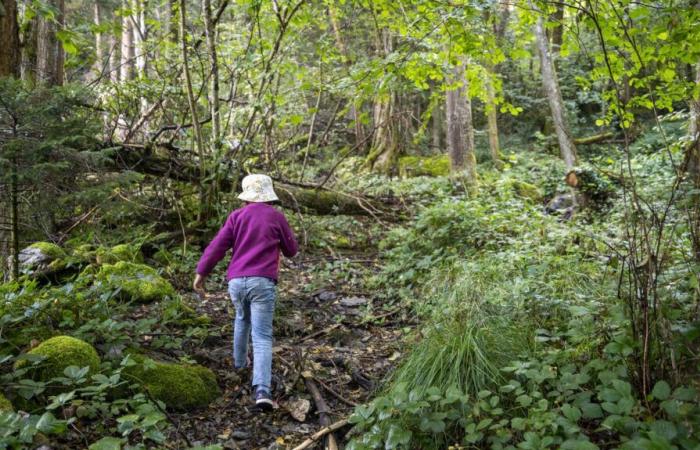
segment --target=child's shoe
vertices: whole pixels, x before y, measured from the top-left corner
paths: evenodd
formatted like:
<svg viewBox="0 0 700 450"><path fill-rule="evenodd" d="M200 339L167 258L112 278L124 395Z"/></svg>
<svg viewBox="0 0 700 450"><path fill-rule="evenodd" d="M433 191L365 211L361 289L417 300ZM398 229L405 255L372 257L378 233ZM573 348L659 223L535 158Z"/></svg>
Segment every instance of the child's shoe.
<svg viewBox="0 0 700 450"><path fill-rule="evenodd" d="M270 394L267 390L263 389L257 389L255 396L255 403L256 407L263 411L269 411L273 409L273 402Z"/></svg>

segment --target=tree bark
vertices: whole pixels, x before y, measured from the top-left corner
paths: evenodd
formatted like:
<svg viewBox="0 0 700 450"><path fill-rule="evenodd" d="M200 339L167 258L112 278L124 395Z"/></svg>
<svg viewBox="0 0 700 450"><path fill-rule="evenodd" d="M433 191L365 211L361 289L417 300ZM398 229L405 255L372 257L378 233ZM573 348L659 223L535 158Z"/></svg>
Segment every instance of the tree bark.
<svg viewBox="0 0 700 450"><path fill-rule="evenodd" d="M36 77L38 82L51 86L62 85L64 81L64 51L61 43L57 38L56 32L64 26L65 5L63 0L52 0L48 3L55 11L55 18L43 17L38 17L37 24L36 70Z"/></svg>
<svg viewBox="0 0 700 450"><path fill-rule="evenodd" d="M694 140L698 138L698 133L700 133L700 96L694 96L690 102L690 120L688 130L689 137ZM695 82L696 86L700 86L700 63L695 64Z"/></svg>
<svg viewBox="0 0 700 450"><path fill-rule="evenodd" d="M467 183L473 184L477 182L476 161L474 151L474 137L472 121L471 102L468 95L468 83L465 72L465 65L461 64L452 68L452 73L449 79L451 84L446 93L447 137L448 154L450 161L450 171L453 176L463 177Z"/></svg>
<svg viewBox="0 0 700 450"><path fill-rule="evenodd" d="M20 51L19 28L17 14L17 5L15 0L3 0L0 4L0 36L3 36L3 42L0 46L0 77L11 77L18 78L20 75L20 64L21 58Z"/></svg>
<svg viewBox="0 0 700 450"><path fill-rule="evenodd" d="M121 41L121 50L120 54L121 58L120 65L120 81L124 82L132 80L134 77L134 71L135 63L134 58L135 54L134 43L134 29L132 15L124 15L122 18ZM124 1L123 8L130 10L131 6L128 1Z"/></svg>
<svg viewBox="0 0 700 450"><path fill-rule="evenodd" d="M120 78L120 41L121 41L115 33L109 33L109 65L110 81L113 83L118 83ZM113 10L112 12L112 18L114 17Z"/></svg>
<svg viewBox="0 0 700 450"><path fill-rule="evenodd" d="M220 144L221 138L221 134L219 96L219 77L218 60L216 46L216 31L212 17L211 0L202 0L202 7L204 14L204 20L206 40L211 72L209 91L209 100L210 112L212 119L212 135L211 140L213 144L213 148L217 148Z"/></svg>
<svg viewBox="0 0 700 450"><path fill-rule="evenodd" d="M99 1L95 1L93 8L93 22L97 30L95 33L95 62L93 66L93 70L95 78L99 78L105 69L104 46L104 35L98 30L102 23L102 9Z"/></svg>
<svg viewBox="0 0 700 450"><path fill-rule="evenodd" d="M431 132L432 148L440 152L442 151L443 139L443 115L442 110L440 104L436 104L433 108L431 116Z"/></svg>
<svg viewBox="0 0 700 450"><path fill-rule="evenodd" d="M486 94L486 109L488 128L489 148L492 161L498 166L500 163L500 152L499 135L497 117L497 107L492 77L495 76L495 70L491 64L487 66L488 73L485 80Z"/></svg>
<svg viewBox="0 0 700 450"><path fill-rule="evenodd" d="M148 37L147 16L146 16L148 4L147 0L135 0L136 9L134 18L135 26L132 22L133 31L136 75L140 78L148 78L148 50L147 45ZM141 110L145 111L149 105L143 103Z"/></svg>
<svg viewBox="0 0 700 450"><path fill-rule="evenodd" d="M553 64L545 31L543 18L541 13L531 1L529 5L539 13L535 26L535 34L540 60L540 66L544 90L547 96L558 141L562 158L568 170L575 166L577 161L576 148L571 138L571 134L566 119L564 106L559 87L556 72Z"/></svg>
<svg viewBox="0 0 700 450"><path fill-rule="evenodd" d="M551 15L551 19L555 24L554 28L551 31L551 51L553 62L555 63L559 56L560 49L563 42L563 27L564 13L565 11L563 3L557 3L555 12Z"/></svg>

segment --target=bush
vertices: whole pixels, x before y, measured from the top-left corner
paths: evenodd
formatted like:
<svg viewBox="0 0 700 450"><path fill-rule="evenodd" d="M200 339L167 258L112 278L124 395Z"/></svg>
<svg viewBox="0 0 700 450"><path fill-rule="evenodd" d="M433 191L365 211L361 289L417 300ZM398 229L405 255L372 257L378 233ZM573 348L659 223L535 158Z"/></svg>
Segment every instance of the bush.
<svg viewBox="0 0 700 450"><path fill-rule="evenodd" d="M75 366L80 368L89 367L89 373L95 374L99 369L100 363L100 359L95 349L89 344L79 339L69 336L55 336L43 342L26 354L30 355L39 356L45 358L37 367L30 370L31 377L36 380L47 381L57 377L62 377L66 368L70 366ZM22 359L16 362L15 367L17 369L27 366L27 360Z"/></svg>
<svg viewBox="0 0 700 450"><path fill-rule="evenodd" d="M96 276L96 280L102 283L107 287L113 289L117 289L121 288L122 297L128 300L144 303L162 299L165 297L174 295L175 291L173 287L169 282L159 275L156 270L143 264L139 264L125 261L120 261L114 264L106 264L102 266Z"/></svg>
<svg viewBox="0 0 700 450"><path fill-rule="evenodd" d="M178 410L186 410L205 406L218 397L220 393L215 374L209 369L202 366L160 362L140 356L133 356L136 364L126 368L123 372L126 378L134 381L148 391L153 398L164 402L168 407Z"/></svg>

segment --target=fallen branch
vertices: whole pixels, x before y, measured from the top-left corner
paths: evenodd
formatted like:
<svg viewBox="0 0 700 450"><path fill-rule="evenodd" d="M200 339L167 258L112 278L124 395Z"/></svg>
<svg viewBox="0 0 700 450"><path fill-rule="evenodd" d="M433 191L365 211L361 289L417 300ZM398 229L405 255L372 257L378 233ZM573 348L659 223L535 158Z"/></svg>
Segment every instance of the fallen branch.
<svg viewBox="0 0 700 450"><path fill-rule="evenodd" d="M347 425L349 420L343 419L321 429L310 437L304 441L298 446L292 450L303 450L309 447L315 443L320 439L328 434L333 432Z"/></svg>
<svg viewBox="0 0 700 450"><path fill-rule="evenodd" d="M321 425L328 427L330 424L330 419L328 415L329 411L328 407L319 390L318 387L314 381L312 376L305 376L305 384L315 403ZM339 450L333 434L331 432L327 434L326 441L326 450Z"/></svg>
<svg viewBox="0 0 700 450"><path fill-rule="evenodd" d="M304 337L303 337L297 341L297 343L301 343L328 333L336 329L342 325L341 323L337 323L318 331Z"/></svg>
<svg viewBox="0 0 700 450"><path fill-rule="evenodd" d="M574 139L574 144L579 145L589 145L598 143L606 141L614 136L614 132L605 132L599 134L586 137L578 138Z"/></svg>

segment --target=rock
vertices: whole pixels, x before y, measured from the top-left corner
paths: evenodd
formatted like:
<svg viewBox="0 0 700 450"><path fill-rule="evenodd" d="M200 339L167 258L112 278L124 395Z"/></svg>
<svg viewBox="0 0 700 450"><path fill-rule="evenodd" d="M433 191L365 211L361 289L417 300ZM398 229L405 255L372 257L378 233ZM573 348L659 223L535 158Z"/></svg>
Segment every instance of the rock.
<svg viewBox="0 0 700 450"><path fill-rule="evenodd" d="M137 263L143 263L143 255L142 255L139 247L135 245L124 244L120 244L108 249L103 247L96 250L96 260L98 264L113 264L122 261Z"/></svg>
<svg viewBox="0 0 700 450"><path fill-rule="evenodd" d="M131 355L136 364L125 369L123 373L126 378L137 383L149 392L155 399L163 401L168 407L177 410L186 410L206 406L221 394L215 374L209 369L203 366L160 362L138 355Z"/></svg>
<svg viewBox="0 0 700 450"><path fill-rule="evenodd" d="M331 301L336 299L337 295L335 292L331 291L325 291L320 292L318 295L319 300L324 301Z"/></svg>
<svg viewBox="0 0 700 450"><path fill-rule="evenodd" d="M20 270L25 273L33 275L46 275L58 272L65 268L66 264L65 262L66 254L62 248L55 244L47 242L37 242L22 250L18 256L20 265Z"/></svg>
<svg viewBox="0 0 700 450"><path fill-rule="evenodd" d="M96 373L99 369L100 363L100 359L95 348L91 345L81 340L68 336L55 336L43 342L26 354L41 356L45 358L37 367L30 370L30 375L34 380L47 381L56 377L60 377L64 376L64 369L70 366L85 367L89 367L88 375ZM27 360L20 360L15 363L15 369L19 369L28 365Z"/></svg>
<svg viewBox="0 0 700 450"><path fill-rule="evenodd" d="M302 398L292 398L284 404L285 409L289 412L292 417L299 422L304 422L309 411L311 406L311 404L309 400Z"/></svg>
<svg viewBox="0 0 700 450"><path fill-rule="evenodd" d="M354 297L350 297L342 298L339 302L342 306L351 307L355 307L367 304L367 299L362 297L352 296Z"/></svg>
<svg viewBox="0 0 700 450"><path fill-rule="evenodd" d="M175 293L173 286L166 280L158 274L156 270L146 265L124 261L120 261L114 264L106 264L102 266L96 276L96 280L102 283L107 288L116 290L121 287L121 295L123 299L144 303L162 299L167 296L173 296Z"/></svg>
<svg viewBox="0 0 700 450"><path fill-rule="evenodd" d="M243 430L236 430L231 433L231 437L238 440L243 440L248 439L251 437L251 433Z"/></svg>

